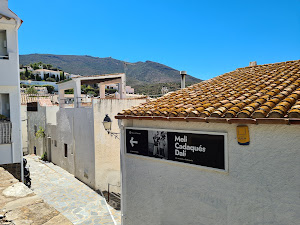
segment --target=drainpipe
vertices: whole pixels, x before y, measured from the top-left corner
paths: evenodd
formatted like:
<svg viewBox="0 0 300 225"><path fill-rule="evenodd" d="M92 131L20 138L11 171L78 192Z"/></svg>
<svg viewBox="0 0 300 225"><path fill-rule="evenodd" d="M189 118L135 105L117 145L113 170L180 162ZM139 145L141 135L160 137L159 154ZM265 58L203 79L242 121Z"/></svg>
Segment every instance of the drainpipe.
<svg viewBox="0 0 300 225"><path fill-rule="evenodd" d="M180 71L181 77L181 89L185 88L185 78L187 74L187 72L185 71Z"/></svg>
<svg viewBox="0 0 300 225"><path fill-rule="evenodd" d="M126 206L124 202L128 202L126 200L126 188L124 184L126 178L125 167L125 128L122 120L119 119L118 121L118 125L120 129L120 158L121 174L120 172L121 188L121 224L126 224L126 217L125 212L128 210L124 208L126 207Z"/></svg>

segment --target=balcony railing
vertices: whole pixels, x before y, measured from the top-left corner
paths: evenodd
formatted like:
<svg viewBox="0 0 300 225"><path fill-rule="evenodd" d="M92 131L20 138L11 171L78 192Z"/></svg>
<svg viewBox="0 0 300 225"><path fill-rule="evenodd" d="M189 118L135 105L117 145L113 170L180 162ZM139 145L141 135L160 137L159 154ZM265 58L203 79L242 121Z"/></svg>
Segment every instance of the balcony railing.
<svg viewBox="0 0 300 225"><path fill-rule="evenodd" d="M11 138L12 126L11 122L5 121L0 121L0 144L7 144L11 143Z"/></svg>

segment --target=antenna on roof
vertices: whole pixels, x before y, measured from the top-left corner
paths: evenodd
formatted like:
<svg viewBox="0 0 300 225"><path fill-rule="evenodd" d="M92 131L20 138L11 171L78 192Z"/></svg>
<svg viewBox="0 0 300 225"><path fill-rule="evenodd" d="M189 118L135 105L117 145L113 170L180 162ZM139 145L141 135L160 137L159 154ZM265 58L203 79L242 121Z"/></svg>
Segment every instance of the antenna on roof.
<svg viewBox="0 0 300 225"><path fill-rule="evenodd" d="M185 78L187 74L187 72L185 71L180 71L181 77L181 89L185 88Z"/></svg>

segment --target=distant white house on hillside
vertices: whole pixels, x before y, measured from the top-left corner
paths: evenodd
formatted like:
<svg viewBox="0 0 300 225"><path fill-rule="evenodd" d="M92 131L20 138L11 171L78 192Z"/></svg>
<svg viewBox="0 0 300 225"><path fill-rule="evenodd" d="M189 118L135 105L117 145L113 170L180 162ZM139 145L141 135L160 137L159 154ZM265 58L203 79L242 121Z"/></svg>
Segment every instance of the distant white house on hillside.
<svg viewBox="0 0 300 225"><path fill-rule="evenodd" d="M111 89L118 90L119 88L118 84L108 84L110 85L106 85L106 89ZM132 86L127 86L125 87L126 93L127 94L134 94L134 88L130 87Z"/></svg>
<svg viewBox="0 0 300 225"><path fill-rule="evenodd" d="M60 71L56 71L45 69L38 69L36 70L35 70L32 72L34 76L38 75L40 76L42 80L44 80L48 78L48 77L56 79L58 79L56 78L60 79Z"/></svg>

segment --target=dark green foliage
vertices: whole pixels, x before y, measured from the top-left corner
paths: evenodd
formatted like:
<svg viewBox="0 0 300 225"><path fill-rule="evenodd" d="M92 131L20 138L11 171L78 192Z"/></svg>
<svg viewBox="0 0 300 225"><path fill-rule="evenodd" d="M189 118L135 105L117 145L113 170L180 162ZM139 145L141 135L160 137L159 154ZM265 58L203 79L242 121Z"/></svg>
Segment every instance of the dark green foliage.
<svg viewBox="0 0 300 225"><path fill-rule="evenodd" d="M37 94L37 90L33 87L35 86L30 86L26 89L25 93L26 91L26 94Z"/></svg>
<svg viewBox="0 0 300 225"><path fill-rule="evenodd" d="M47 152L46 153L45 151L41 157L42 162L43 161L47 161L48 160L47 156Z"/></svg>
<svg viewBox="0 0 300 225"><path fill-rule="evenodd" d="M31 71L28 71L27 67L26 67L25 71L25 75L24 73L25 77L30 78L31 76Z"/></svg>
<svg viewBox="0 0 300 225"><path fill-rule="evenodd" d="M46 66L48 70L49 68L49 71L52 67L52 65L51 64L47 64Z"/></svg>
<svg viewBox="0 0 300 225"><path fill-rule="evenodd" d="M44 85L41 87L46 87L49 94L50 92L50 94L53 93L55 88L53 87L55 86L49 85Z"/></svg>
<svg viewBox="0 0 300 225"><path fill-rule="evenodd" d="M30 86L29 85L25 84L20 84L21 89L22 88L26 88Z"/></svg>
<svg viewBox="0 0 300 225"><path fill-rule="evenodd" d="M46 80L47 81L51 82L55 82L57 81L53 78L48 77Z"/></svg>
<svg viewBox="0 0 300 225"><path fill-rule="evenodd" d="M60 74L60 80L64 80L65 78L64 71L61 71Z"/></svg>
<svg viewBox="0 0 300 225"><path fill-rule="evenodd" d="M69 90L65 90L65 94L74 94L74 89L67 89Z"/></svg>
<svg viewBox="0 0 300 225"><path fill-rule="evenodd" d="M96 92L94 91L89 91L88 90L87 95L92 96L96 96Z"/></svg>
<svg viewBox="0 0 300 225"><path fill-rule="evenodd" d="M158 95L158 97L162 95L162 93L161 91L163 86L167 88L169 92L179 90L181 86L181 84L179 83L155 83L153 84L143 85L139 85L135 86L135 92L136 94L153 95ZM189 86L193 84L189 82L185 84L187 85L185 86Z"/></svg>
<svg viewBox="0 0 300 225"><path fill-rule="evenodd" d="M113 94L118 90L114 89L106 89L106 91L105 89L106 93L111 94Z"/></svg>
<svg viewBox="0 0 300 225"><path fill-rule="evenodd" d="M26 77L24 72L20 72L20 80L27 80L29 78Z"/></svg>
<svg viewBox="0 0 300 225"><path fill-rule="evenodd" d="M41 81L42 80L40 75L37 74L36 77L36 81Z"/></svg>

